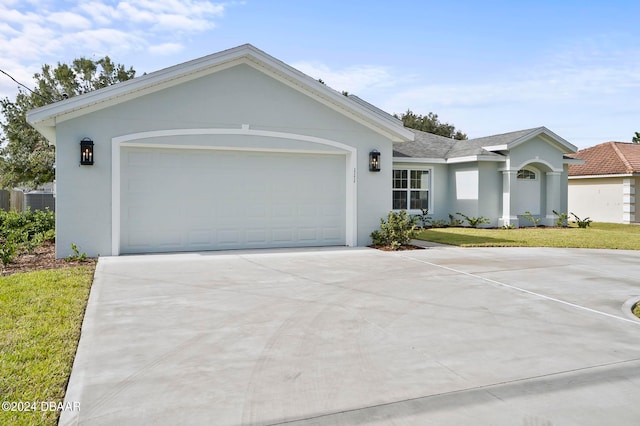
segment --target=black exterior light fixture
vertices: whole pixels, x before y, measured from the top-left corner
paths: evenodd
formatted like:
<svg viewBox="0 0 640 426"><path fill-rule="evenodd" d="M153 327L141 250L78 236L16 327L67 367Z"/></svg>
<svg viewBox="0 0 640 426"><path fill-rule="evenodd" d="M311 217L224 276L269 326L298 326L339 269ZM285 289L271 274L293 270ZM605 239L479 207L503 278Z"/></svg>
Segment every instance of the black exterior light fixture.
<svg viewBox="0 0 640 426"><path fill-rule="evenodd" d="M369 154L369 171L374 172L379 172L380 170L380 152L374 149Z"/></svg>
<svg viewBox="0 0 640 426"><path fill-rule="evenodd" d="M94 165L94 154L93 149L94 145L93 141L89 138L85 137L80 142L80 165Z"/></svg>

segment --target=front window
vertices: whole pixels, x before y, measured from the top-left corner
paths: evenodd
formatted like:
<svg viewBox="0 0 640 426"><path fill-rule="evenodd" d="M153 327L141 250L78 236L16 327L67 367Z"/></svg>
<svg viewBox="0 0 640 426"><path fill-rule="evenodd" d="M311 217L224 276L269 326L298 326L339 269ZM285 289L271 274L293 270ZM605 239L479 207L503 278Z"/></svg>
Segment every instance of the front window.
<svg viewBox="0 0 640 426"><path fill-rule="evenodd" d="M534 171L526 169L522 169L517 172L517 179L526 180L535 180L536 178L536 174Z"/></svg>
<svg viewBox="0 0 640 426"><path fill-rule="evenodd" d="M392 201L394 210L412 210L429 209L430 173L428 170L419 170L393 169L393 194Z"/></svg>

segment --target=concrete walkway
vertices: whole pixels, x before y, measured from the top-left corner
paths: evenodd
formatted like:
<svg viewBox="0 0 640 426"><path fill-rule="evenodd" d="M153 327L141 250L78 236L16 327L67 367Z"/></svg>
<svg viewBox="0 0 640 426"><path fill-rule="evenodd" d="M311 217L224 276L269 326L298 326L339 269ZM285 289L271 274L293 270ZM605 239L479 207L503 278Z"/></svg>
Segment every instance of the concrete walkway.
<svg viewBox="0 0 640 426"><path fill-rule="evenodd" d="M560 249L436 247L395 253L365 249L285 250L137 256L100 258L66 399L80 404L80 411L63 412L60 424L67 425L357 425L634 425L640 422L640 324L628 312L630 301L640 299L640 252Z"/></svg>

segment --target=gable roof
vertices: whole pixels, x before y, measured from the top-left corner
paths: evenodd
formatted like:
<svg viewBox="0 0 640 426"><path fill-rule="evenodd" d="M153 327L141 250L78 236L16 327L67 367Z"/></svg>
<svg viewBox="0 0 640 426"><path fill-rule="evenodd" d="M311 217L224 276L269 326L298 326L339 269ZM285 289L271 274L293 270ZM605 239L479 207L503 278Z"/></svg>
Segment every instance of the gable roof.
<svg viewBox="0 0 640 426"><path fill-rule="evenodd" d="M358 122L396 142L413 140L413 133L404 128L395 118L375 108L371 108L363 101L359 102L347 97L249 44L240 46L167 68L123 82L48 105L28 112L27 121L51 142L55 145L55 128L57 123L103 109L151 93L158 91L241 64L246 64L305 94L338 112Z"/></svg>
<svg viewBox="0 0 640 426"><path fill-rule="evenodd" d="M509 150L535 137L540 137L560 150L565 153L569 152L573 153L577 151L577 147L567 141L542 125L541 127L534 128L510 132L496 135L473 139L473 141L478 142L486 149L490 151Z"/></svg>
<svg viewBox="0 0 640 426"><path fill-rule="evenodd" d="M473 161L481 160L488 161L504 161L506 157L499 151L507 151L535 137L540 136L563 152L575 152L577 148L545 127L539 127L467 140L457 140L420 131L409 129L416 134L414 141L400 144L394 143L394 157L403 158L441 159L447 162L455 162L464 160Z"/></svg>
<svg viewBox="0 0 640 426"><path fill-rule="evenodd" d="M620 174L640 174L640 144L617 142L611 142L603 143L595 146L580 150L574 156L585 161L583 165L569 165L569 176L619 175Z"/></svg>

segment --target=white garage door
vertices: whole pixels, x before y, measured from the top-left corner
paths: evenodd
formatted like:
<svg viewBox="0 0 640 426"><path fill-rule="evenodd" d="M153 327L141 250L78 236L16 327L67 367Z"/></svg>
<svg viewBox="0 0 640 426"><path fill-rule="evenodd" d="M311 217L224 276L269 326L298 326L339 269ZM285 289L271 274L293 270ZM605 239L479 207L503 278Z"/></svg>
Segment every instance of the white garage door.
<svg viewBox="0 0 640 426"><path fill-rule="evenodd" d="M135 253L212 250L222 249L345 245L345 155L300 154L207 150L123 147L121 162L121 253Z"/></svg>

